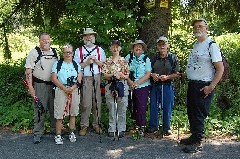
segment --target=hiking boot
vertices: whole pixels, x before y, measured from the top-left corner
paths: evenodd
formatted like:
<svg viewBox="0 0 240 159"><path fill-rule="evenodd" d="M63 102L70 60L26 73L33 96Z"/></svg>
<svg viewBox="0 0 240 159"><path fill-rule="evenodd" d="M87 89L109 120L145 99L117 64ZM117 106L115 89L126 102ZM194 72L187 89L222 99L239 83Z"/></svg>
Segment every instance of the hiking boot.
<svg viewBox="0 0 240 159"><path fill-rule="evenodd" d="M120 131L122 132L119 132L119 138L125 137L124 136L124 132Z"/></svg>
<svg viewBox="0 0 240 159"><path fill-rule="evenodd" d="M202 151L202 145L200 141L199 141L194 144L188 145L182 149L184 151L182 152L189 153L195 153L201 151Z"/></svg>
<svg viewBox="0 0 240 159"><path fill-rule="evenodd" d="M55 143L58 145L62 145L63 143L63 141L61 135L57 135L56 137L55 135Z"/></svg>
<svg viewBox="0 0 240 159"><path fill-rule="evenodd" d="M148 128L148 133L154 133L159 130L156 128L150 128L149 130Z"/></svg>
<svg viewBox="0 0 240 159"><path fill-rule="evenodd" d="M163 133L164 136L168 136L172 135L172 132L169 130L165 131Z"/></svg>
<svg viewBox="0 0 240 159"><path fill-rule="evenodd" d="M34 144L39 144L41 141L40 136L34 135Z"/></svg>
<svg viewBox="0 0 240 159"><path fill-rule="evenodd" d="M138 134L140 137L144 137L144 128L140 127L142 128L138 128Z"/></svg>
<svg viewBox="0 0 240 159"><path fill-rule="evenodd" d="M97 125L98 126L94 126L93 128L97 134L102 134L102 129Z"/></svg>
<svg viewBox="0 0 240 159"><path fill-rule="evenodd" d="M109 132L108 135L108 137L114 137L114 132Z"/></svg>
<svg viewBox="0 0 240 159"><path fill-rule="evenodd" d="M87 128L89 127L86 126L84 126L80 129L79 134L81 136L85 136L87 132Z"/></svg>
<svg viewBox="0 0 240 159"><path fill-rule="evenodd" d="M69 138L70 142L76 142L76 137L74 133L72 131L69 135Z"/></svg>
<svg viewBox="0 0 240 159"><path fill-rule="evenodd" d="M190 137L183 139L180 140L180 144L185 145L190 145L195 144L200 141L195 137L192 135Z"/></svg>

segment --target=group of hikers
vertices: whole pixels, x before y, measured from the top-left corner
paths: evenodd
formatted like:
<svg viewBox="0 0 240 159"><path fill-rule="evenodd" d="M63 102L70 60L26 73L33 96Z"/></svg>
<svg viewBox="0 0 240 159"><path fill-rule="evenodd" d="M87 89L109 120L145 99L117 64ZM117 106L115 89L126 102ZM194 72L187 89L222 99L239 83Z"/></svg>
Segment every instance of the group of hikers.
<svg viewBox="0 0 240 159"><path fill-rule="evenodd" d="M208 26L207 21L203 19L195 19L192 23L194 35L197 39L189 56L186 68L186 73L181 73L179 63L177 56L169 51L170 43L166 36L159 37L156 42L156 52L151 59L146 55L147 45L141 40L136 40L130 44L130 52L126 57L122 57L122 43L118 40L113 40L110 44L111 56L107 58L103 49L95 44L97 33L91 28L86 28L83 32L82 36L84 45L78 48L74 51L72 45L67 43L62 47L63 59L61 59L55 49L50 47L50 35L44 32L39 35L39 41L40 45L32 49L27 57L25 66L26 70L26 80L28 84L28 89L31 96L41 102L44 110L48 109L50 116L50 122L51 132L56 133L55 140L56 145L63 144L61 133L63 118L69 115L69 139L71 143L76 141L75 129L76 117L80 111L81 115L79 136L85 136L90 125L89 120L92 113L93 119L91 124L96 133L102 134L101 121L101 110L102 100L100 87L103 75L107 81L105 88L105 95L109 113L109 119L108 136L113 137L123 137L126 130L126 114L130 98L131 104L131 116L135 122L135 127L138 131L139 135L143 136L146 131L146 115L148 100L150 96L150 115L149 132L155 132L159 130L159 112L162 111L162 133L166 136L171 135L170 124L174 103L174 92L173 79L181 77L187 77L188 81L187 100L187 113L190 125L191 136L185 139L181 139L180 144L184 145L183 152L197 152L201 147L201 143L204 133L204 120L208 115L211 102L214 93L214 89L221 78L223 71L222 59L219 47L215 42L209 49L208 46L211 39L207 36ZM33 131L34 143L37 144L41 142L41 137L44 133L44 123L46 111L39 112L39 103L34 100L34 127Z"/></svg>

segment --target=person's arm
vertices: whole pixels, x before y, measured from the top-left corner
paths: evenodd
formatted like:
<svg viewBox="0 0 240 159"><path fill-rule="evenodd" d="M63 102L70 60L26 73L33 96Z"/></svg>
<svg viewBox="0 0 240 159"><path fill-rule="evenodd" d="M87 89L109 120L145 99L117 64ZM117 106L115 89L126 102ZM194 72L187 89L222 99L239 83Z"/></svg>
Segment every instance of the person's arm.
<svg viewBox="0 0 240 159"><path fill-rule="evenodd" d="M213 90L221 79L222 75L223 75L224 69L223 62L219 61L221 62L216 62L212 63L214 64L215 72L216 70L214 77L214 78L209 86L213 89L211 90Z"/></svg>
<svg viewBox="0 0 240 159"><path fill-rule="evenodd" d="M139 80L134 82L135 87L145 82L150 78L151 72L152 71L146 71L145 75L139 79Z"/></svg>
<svg viewBox="0 0 240 159"><path fill-rule="evenodd" d="M205 97L209 96L207 95L209 94L213 91L218 83L221 79L224 69L223 62L219 61L221 62L213 62L215 69L216 73L215 71L214 77L212 81L209 86L206 86L199 90L202 91L203 91L206 96Z"/></svg>
<svg viewBox="0 0 240 159"><path fill-rule="evenodd" d="M35 95L35 90L33 86L33 80L32 76L33 70L30 68L26 68L26 72L25 70L26 76L26 80L28 84L28 89L29 93L33 98Z"/></svg>

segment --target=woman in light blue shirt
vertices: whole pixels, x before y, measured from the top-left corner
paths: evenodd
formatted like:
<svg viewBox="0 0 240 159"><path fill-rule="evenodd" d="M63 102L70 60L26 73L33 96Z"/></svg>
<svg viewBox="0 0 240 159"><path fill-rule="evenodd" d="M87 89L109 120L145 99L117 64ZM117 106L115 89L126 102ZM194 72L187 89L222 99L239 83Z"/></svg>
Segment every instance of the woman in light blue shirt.
<svg viewBox="0 0 240 159"><path fill-rule="evenodd" d="M128 82L131 89L132 99L131 97L132 107L132 117L136 122L137 129L139 130L139 135L144 136L144 129L146 125L146 114L148 98L149 95L150 83L151 63L149 58L144 54L147 48L146 44L141 40L136 40L136 41L130 44L130 48L133 53L128 54L125 59L129 61L129 65L130 77L128 78Z"/></svg>

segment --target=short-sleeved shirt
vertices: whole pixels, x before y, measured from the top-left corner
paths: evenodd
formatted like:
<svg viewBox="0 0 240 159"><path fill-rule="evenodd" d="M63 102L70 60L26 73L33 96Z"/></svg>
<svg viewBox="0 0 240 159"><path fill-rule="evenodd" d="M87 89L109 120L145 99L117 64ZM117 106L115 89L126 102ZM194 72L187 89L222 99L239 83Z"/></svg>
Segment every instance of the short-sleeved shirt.
<svg viewBox="0 0 240 159"><path fill-rule="evenodd" d="M92 55L96 57L97 60L98 58L98 54L96 46L94 46L90 48L85 45L85 47L86 48L82 47L83 62L80 56L80 51L78 47L75 51L74 59L77 63L86 62L89 56ZM99 61L100 60L101 62L105 62L106 60L106 56L104 50L100 47L98 45L100 57ZM83 76L92 76L92 72L90 70L90 65L88 65L84 68L83 72ZM93 66L94 74L99 74L101 71L102 70L98 68L100 67L95 63L93 63ZM90 55L89 53L90 51Z"/></svg>
<svg viewBox="0 0 240 159"><path fill-rule="evenodd" d="M142 54L138 57L137 58L134 54L133 56L133 60L132 58L130 65L129 63L129 71L133 71L134 81L137 81L144 76L145 76L147 71L150 71L150 73L152 69L151 67L151 63L149 58L147 57L145 62L144 60L145 54L144 53ZM150 79L148 79L148 80L141 84L136 87L136 88L140 88L150 85ZM130 59L130 54L128 54L125 58L128 62Z"/></svg>
<svg viewBox="0 0 240 159"><path fill-rule="evenodd" d="M157 53L153 56L151 63L152 65L152 72L155 73L159 74L160 75L168 75L179 72L180 70L179 62L177 58L174 54L169 52L167 57L166 58L162 58L159 56L159 52Z"/></svg>
<svg viewBox="0 0 240 159"><path fill-rule="evenodd" d="M35 48L31 50L27 57L25 65L25 68L28 68L33 69L33 76L41 80L46 81L52 81L51 78L51 70L54 62L58 60L59 59L59 55L57 56L58 58L57 58L53 56L54 54L51 48L49 51L42 51L42 55L43 55L37 63L35 65L35 61L36 61L39 54Z"/></svg>
<svg viewBox="0 0 240 159"><path fill-rule="evenodd" d="M116 61L115 63L112 59L112 56L110 56L106 61L102 67L102 73L110 74L114 74L118 72L121 72L126 75L129 74L129 70L128 61L125 60L124 57L120 57L114 61Z"/></svg>
<svg viewBox="0 0 240 159"><path fill-rule="evenodd" d="M63 61L61 68L58 73L57 70L57 65L58 61L56 61L53 65L52 69L52 73L56 73L57 75L57 79L58 77L59 82L66 86L70 85L69 84L67 79L71 79L71 78L73 79L72 82L75 83L77 82L77 77L78 75L81 71L81 66L78 64L77 63L78 67L78 71L77 73L72 62L71 63L67 63Z"/></svg>
<svg viewBox="0 0 240 159"><path fill-rule="evenodd" d="M209 49L209 44L212 40L208 37L207 39L202 42L196 42L193 47L193 49L189 55L187 66L186 68L187 78L191 80L211 81L213 80L215 72L214 66L213 66L212 62L217 62L222 61L222 57L221 54L220 49L216 43L212 43L210 48Z"/></svg>

